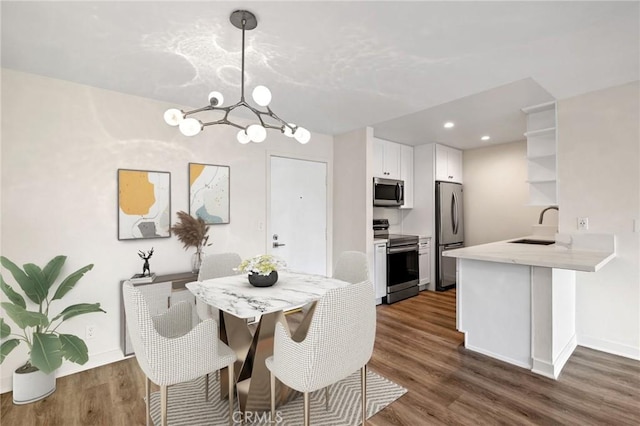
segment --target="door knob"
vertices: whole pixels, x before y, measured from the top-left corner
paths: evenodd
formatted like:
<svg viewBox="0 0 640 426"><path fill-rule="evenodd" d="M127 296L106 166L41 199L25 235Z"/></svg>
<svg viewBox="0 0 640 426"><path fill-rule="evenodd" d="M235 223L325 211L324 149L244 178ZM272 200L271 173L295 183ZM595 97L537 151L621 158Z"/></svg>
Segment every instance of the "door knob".
<svg viewBox="0 0 640 426"><path fill-rule="evenodd" d="M283 246L287 245L286 244L277 242L273 242L273 247L276 248Z"/></svg>

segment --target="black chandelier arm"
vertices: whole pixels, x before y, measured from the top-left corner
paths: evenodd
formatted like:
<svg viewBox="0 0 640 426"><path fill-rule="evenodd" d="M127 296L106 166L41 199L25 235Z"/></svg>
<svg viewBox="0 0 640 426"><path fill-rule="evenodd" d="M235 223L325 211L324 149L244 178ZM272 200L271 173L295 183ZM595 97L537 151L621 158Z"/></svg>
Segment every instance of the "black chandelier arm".
<svg viewBox="0 0 640 426"><path fill-rule="evenodd" d="M268 105L267 108L267 114L274 119L280 122L283 126L282 128L279 128L284 131L284 127L288 127L294 134L298 126L292 126L283 120L272 111Z"/></svg>
<svg viewBox="0 0 640 426"><path fill-rule="evenodd" d="M216 121L202 123L202 127L210 126L212 125L225 124L243 130L245 129L245 127L230 121L229 121L226 117Z"/></svg>

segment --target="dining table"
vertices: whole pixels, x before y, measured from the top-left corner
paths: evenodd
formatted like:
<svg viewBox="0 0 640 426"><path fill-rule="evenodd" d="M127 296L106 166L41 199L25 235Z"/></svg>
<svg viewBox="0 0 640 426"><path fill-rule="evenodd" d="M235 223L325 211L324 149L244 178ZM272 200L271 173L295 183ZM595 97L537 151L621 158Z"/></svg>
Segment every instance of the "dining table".
<svg viewBox="0 0 640 426"><path fill-rule="evenodd" d="M293 332L292 338L297 341L303 340L311 322L316 303L328 290L348 286L348 282L320 275L297 272L278 271L279 276L277 282L269 287L255 287L249 283L247 274L222 277L188 283L186 286L200 301L218 309L219 317L220 339L236 352L237 358L234 370L238 400L241 413L270 411L270 376L264 361L273 354L275 328L278 323L291 333L285 314L306 305L311 306ZM296 397L298 393L276 380L275 400L277 405L282 405ZM220 398L226 397L228 393L228 374L220 374Z"/></svg>

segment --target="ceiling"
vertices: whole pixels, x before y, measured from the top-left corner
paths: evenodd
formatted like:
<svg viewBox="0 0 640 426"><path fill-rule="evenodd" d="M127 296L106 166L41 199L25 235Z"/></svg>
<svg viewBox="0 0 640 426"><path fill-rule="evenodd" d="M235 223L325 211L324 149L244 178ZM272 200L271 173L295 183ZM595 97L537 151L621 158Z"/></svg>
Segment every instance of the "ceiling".
<svg viewBox="0 0 640 426"><path fill-rule="evenodd" d="M273 93L272 109L282 118L323 134L338 134L371 125L376 136L413 145L435 141L463 149L523 139L524 118L519 108L553 99L560 99L640 79L640 2L391 2L312 2L224 1L18 2L2 1L2 67L9 68L163 101L175 106L203 107L211 90L221 91L229 103L240 98L241 31L230 25L229 14L238 8L255 12L259 27L247 33L246 70L247 98L254 85L265 84ZM441 125L445 119L457 124L446 132ZM480 135L491 135L490 142L479 142Z"/></svg>

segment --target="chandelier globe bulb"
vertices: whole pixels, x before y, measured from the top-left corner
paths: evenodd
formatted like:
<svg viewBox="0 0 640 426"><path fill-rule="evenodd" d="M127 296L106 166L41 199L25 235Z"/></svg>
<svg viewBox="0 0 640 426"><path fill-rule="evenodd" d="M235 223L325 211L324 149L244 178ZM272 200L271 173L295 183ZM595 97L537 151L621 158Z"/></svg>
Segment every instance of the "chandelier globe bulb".
<svg viewBox="0 0 640 426"><path fill-rule="evenodd" d="M294 135L295 139L301 144L305 144L309 142L311 138L311 136L310 132L306 129L302 127L298 127L295 132Z"/></svg>
<svg viewBox="0 0 640 426"><path fill-rule="evenodd" d="M193 118L185 118L179 125L179 129L182 134L186 136L194 136L201 132L203 126L201 121Z"/></svg>
<svg viewBox="0 0 640 426"><path fill-rule="evenodd" d="M237 139L240 144L247 144L252 141L251 140L251 139L244 129L241 129L237 134Z"/></svg>
<svg viewBox="0 0 640 426"><path fill-rule="evenodd" d="M255 102L260 106L265 107L269 105L272 99L272 95L269 89L264 86L260 85L255 87L252 93L252 96Z"/></svg>
<svg viewBox="0 0 640 426"><path fill-rule="evenodd" d="M262 126L258 124L251 124L247 129L247 133L253 142L258 143L263 142L266 138L266 129Z"/></svg>
<svg viewBox="0 0 640 426"><path fill-rule="evenodd" d="M223 105L224 99L223 95L219 92L215 91L211 91L208 97L211 106L216 106L218 107Z"/></svg>
<svg viewBox="0 0 640 426"><path fill-rule="evenodd" d="M183 110L182 112L181 110L174 108L172 108L167 110L164 114L164 119L167 124L171 126L178 126L180 123L184 118Z"/></svg>

